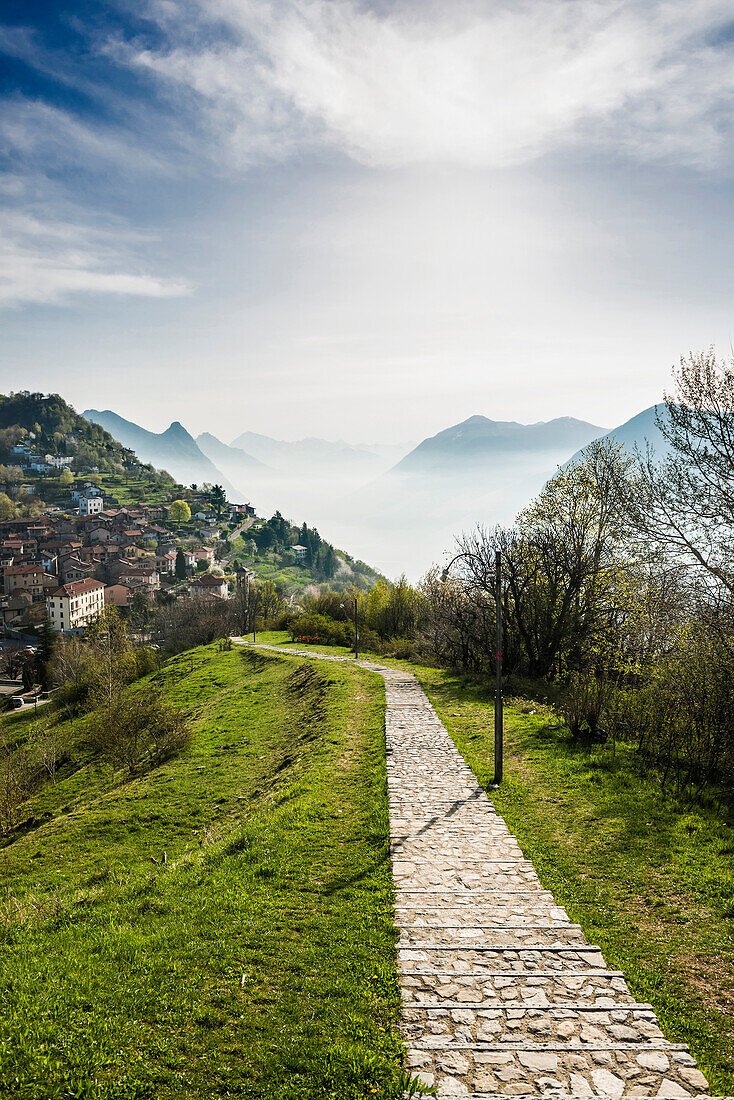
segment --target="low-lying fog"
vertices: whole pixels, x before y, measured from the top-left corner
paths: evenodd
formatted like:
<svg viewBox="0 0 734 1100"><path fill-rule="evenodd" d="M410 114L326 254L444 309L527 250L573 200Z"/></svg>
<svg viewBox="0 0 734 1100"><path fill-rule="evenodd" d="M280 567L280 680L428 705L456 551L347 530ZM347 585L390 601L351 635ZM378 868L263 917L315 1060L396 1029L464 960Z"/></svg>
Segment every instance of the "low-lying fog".
<svg viewBox="0 0 734 1100"><path fill-rule="evenodd" d="M257 509L259 514L271 514L277 509L294 522L306 521L336 546L361 559L392 579L404 572L412 580L418 580L434 562L444 561L454 544L457 535L478 525L509 524L568 455L534 454L530 458L514 457L491 470L469 469L442 474L391 472L390 466L367 481L347 469L304 468L298 473L250 474L244 479L233 470L224 471L232 482Z"/></svg>

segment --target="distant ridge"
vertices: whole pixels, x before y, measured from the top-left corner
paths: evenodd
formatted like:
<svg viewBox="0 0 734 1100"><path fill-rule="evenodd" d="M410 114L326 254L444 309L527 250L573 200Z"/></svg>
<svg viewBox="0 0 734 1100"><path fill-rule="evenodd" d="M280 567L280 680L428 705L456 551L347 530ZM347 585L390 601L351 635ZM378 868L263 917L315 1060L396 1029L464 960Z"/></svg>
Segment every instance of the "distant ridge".
<svg viewBox="0 0 734 1100"><path fill-rule="evenodd" d="M278 440L257 433L246 431L231 443L231 448L242 448L248 455L253 455L262 462L282 472L302 473L305 466L314 469L329 469L336 465L367 475L385 468L384 461L379 454L367 447L357 446L340 441L332 441L311 437L291 442Z"/></svg>
<svg viewBox="0 0 734 1100"><path fill-rule="evenodd" d="M656 459L663 459L670 449L656 422L657 414L665 415L665 403L649 407L617 427L610 430L599 438L614 440L622 445L631 452L638 450L644 457L648 444ZM580 457L580 449L567 461L572 462Z"/></svg>
<svg viewBox="0 0 734 1100"><path fill-rule="evenodd" d="M229 446L210 433L206 432L196 437L196 442L200 449L211 461L224 467L228 463L233 463L239 468L262 472L266 471L268 466L241 448L233 445Z"/></svg>
<svg viewBox="0 0 734 1100"><path fill-rule="evenodd" d="M167 470L175 479L184 484L208 482L221 484L234 500L237 496L236 491L210 459L204 454L194 439L179 421L174 421L163 433L153 433L109 410L102 411L89 409L82 414L86 419L101 426L125 446L135 451L142 461L150 463L156 467Z"/></svg>
<svg viewBox="0 0 734 1100"><path fill-rule="evenodd" d="M423 441L393 468L393 472L404 473L453 472L457 467L469 465L473 467L490 464L494 458L513 454L534 455L556 454L561 459L571 450L584 446L604 433L603 428L569 417L557 418L547 422L525 425L515 422L497 422L480 415L475 415L460 423L452 426Z"/></svg>

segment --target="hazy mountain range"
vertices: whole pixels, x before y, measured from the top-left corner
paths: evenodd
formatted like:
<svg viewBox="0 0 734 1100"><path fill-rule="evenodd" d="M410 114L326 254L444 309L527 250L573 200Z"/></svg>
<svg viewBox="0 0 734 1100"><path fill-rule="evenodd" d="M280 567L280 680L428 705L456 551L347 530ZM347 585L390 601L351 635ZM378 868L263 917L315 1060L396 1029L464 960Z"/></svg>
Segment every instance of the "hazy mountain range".
<svg viewBox="0 0 734 1100"><path fill-rule="evenodd" d="M498 457L532 453L568 455L569 450L581 447L605 432L603 428L568 417L527 425L514 422L493 421L481 415L475 415L424 440L394 467L395 473L430 472L444 475L457 466L464 468L468 465L486 468Z"/></svg>
<svg viewBox="0 0 734 1100"><path fill-rule="evenodd" d="M125 446L135 451L140 459L168 472L182 484L209 482L222 484L233 499L238 495L236 489L202 451L188 431L178 421L174 421L163 433L153 433L109 410L102 411L89 409L82 414L89 421L99 424Z"/></svg>
<svg viewBox="0 0 734 1100"><path fill-rule="evenodd" d="M492 420L477 414L413 446L354 444L310 438L289 442L247 431L228 444L209 432L193 438L177 420L164 432L155 434L109 411L88 410L83 416L101 425L145 461L166 469L183 483L210 481L223 484L233 499L251 501L262 515L278 510L297 523L305 519L319 527L323 535L393 577L405 572L415 579L433 563L445 558L457 535L478 525L510 524L559 466L578 456L579 450L595 439L611 436L631 449L645 450L647 440L659 452L664 445L651 407L610 431L568 416L530 425Z"/></svg>
<svg viewBox="0 0 734 1100"><path fill-rule="evenodd" d="M370 445L354 445L339 441L330 441L311 437L291 442L278 440L248 431L240 435L232 444L232 448L240 448L272 468L281 472L297 472L306 466L312 469L337 470L347 469L352 472L370 476L382 471L387 463L404 453L404 449L396 446L392 455L379 454Z"/></svg>

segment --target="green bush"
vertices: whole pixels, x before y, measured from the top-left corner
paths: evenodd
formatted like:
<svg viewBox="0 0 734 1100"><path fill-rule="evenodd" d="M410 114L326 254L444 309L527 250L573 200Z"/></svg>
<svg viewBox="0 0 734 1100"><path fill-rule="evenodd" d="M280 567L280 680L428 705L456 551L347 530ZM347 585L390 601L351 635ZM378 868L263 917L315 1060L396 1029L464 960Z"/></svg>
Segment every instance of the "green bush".
<svg viewBox="0 0 734 1100"><path fill-rule="evenodd" d="M591 671L570 673L563 686L562 695L555 708L557 713L569 730L574 739L596 739L602 735L600 724L608 704L614 692L614 688L608 679Z"/></svg>

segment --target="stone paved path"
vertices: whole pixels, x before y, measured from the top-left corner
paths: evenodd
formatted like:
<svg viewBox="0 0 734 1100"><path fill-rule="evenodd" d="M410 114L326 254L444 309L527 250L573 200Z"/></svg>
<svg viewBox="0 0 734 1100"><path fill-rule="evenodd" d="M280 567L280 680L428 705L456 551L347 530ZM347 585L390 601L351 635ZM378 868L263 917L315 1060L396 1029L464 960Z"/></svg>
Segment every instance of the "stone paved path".
<svg viewBox="0 0 734 1100"><path fill-rule="evenodd" d="M548 1100L643 1097L671 1098L709 1095L708 1083L685 1046L665 1041L652 1007L635 1001L620 972L608 970L599 948L587 943L581 930L540 884L534 869L459 753L415 678L406 672L360 660L359 664L384 676L386 687L386 737L392 861L396 895L396 924L400 931L398 950L408 1068L445 1097L503 1098L544 1097ZM281 651L314 659L316 653L288 648Z"/></svg>

